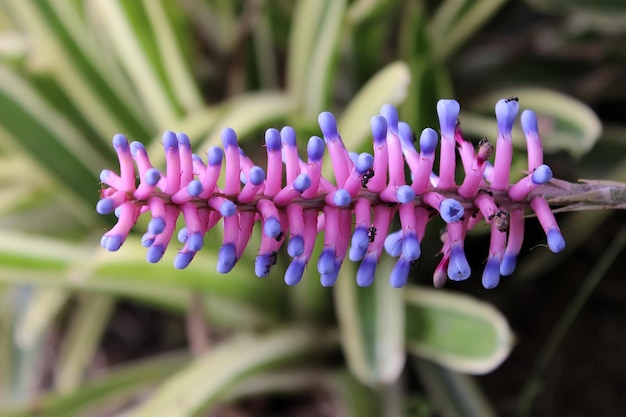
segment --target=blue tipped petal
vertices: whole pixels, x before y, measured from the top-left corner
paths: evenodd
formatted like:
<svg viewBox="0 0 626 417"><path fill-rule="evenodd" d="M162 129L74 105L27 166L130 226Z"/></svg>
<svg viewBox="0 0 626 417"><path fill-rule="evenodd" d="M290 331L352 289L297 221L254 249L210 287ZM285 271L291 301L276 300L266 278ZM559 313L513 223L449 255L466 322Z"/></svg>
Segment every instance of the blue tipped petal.
<svg viewBox="0 0 626 417"><path fill-rule="evenodd" d="M165 220L161 217L154 217L156 218L152 218L148 224L148 229L147 227L148 232L149 232L156 235L162 233L165 228L166 225Z"/></svg>
<svg viewBox="0 0 626 417"><path fill-rule="evenodd" d="M416 195L415 192L410 186L406 185L401 185L396 191L396 198L399 203L406 203L410 202L414 200Z"/></svg>
<svg viewBox="0 0 626 417"><path fill-rule="evenodd" d="M323 134L326 139L334 140L338 137L338 133L336 121L335 117L329 112L322 112L318 117L318 122Z"/></svg>
<svg viewBox="0 0 626 417"><path fill-rule="evenodd" d="M541 185L546 183L553 178L553 173L548 165L543 164L538 167L533 171L531 175L531 179L534 184Z"/></svg>
<svg viewBox="0 0 626 417"><path fill-rule="evenodd" d="M119 235L115 235L111 236L103 236L101 239L101 246L110 251L116 251L120 248L124 241L123 237Z"/></svg>
<svg viewBox="0 0 626 417"><path fill-rule="evenodd" d="M460 110L460 104L455 100L443 99L438 101L437 106L437 111L441 129L442 135L453 139L455 133L456 125Z"/></svg>
<svg viewBox="0 0 626 417"><path fill-rule="evenodd" d="M122 206L119 206L115 208L114 212L115 218L116 216L119 220L119 218L121 214Z"/></svg>
<svg viewBox="0 0 626 417"><path fill-rule="evenodd" d="M201 182L198 180L193 180L188 183L187 188L187 193L192 197L196 197L202 193L203 189Z"/></svg>
<svg viewBox="0 0 626 417"><path fill-rule="evenodd" d="M218 252L217 271L223 274L230 272L234 266L236 262L236 255L235 244L229 243L221 246Z"/></svg>
<svg viewBox="0 0 626 417"><path fill-rule="evenodd" d="M154 241L154 235L153 235L149 233L146 233L142 236L141 241L141 245L146 248L148 248L153 245Z"/></svg>
<svg viewBox="0 0 626 417"><path fill-rule="evenodd" d="M264 277L268 275L272 266L270 254L261 254L256 257L255 264L255 274L259 277Z"/></svg>
<svg viewBox="0 0 626 417"><path fill-rule="evenodd" d="M172 149L178 149L178 140L175 133L171 131L167 131L163 133L162 138L162 143L166 151Z"/></svg>
<svg viewBox="0 0 626 417"><path fill-rule="evenodd" d="M156 263L160 261L166 249L164 245L152 245L148 250L146 254L146 260L150 263Z"/></svg>
<svg viewBox="0 0 626 417"><path fill-rule="evenodd" d="M495 107L496 121L497 119L498 129L501 133L505 133L510 134L511 130L519 109L519 104L517 100L511 99L502 99L497 102Z"/></svg>
<svg viewBox="0 0 626 417"><path fill-rule="evenodd" d="M370 154L366 153L363 153L359 154L355 163L355 166L356 170L359 174L363 174L364 173L369 169L373 167L374 159L374 157Z"/></svg>
<svg viewBox="0 0 626 417"><path fill-rule="evenodd" d="M190 235L187 240L187 245L190 250L196 252L202 249L203 245L203 234L200 232L195 232Z"/></svg>
<svg viewBox="0 0 626 417"><path fill-rule="evenodd" d="M566 245L565 241L561 233L558 229L550 229L547 235L548 246L553 253L558 253L565 249Z"/></svg>
<svg viewBox="0 0 626 417"><path fill-rule="evenodd" d="M523 131L527 135L538 135L538 128L537 117L534 111L528 110L523 110L521 117L521 123Z"/></svg>
<svg viewBox="0 0 626 417"><path fill-rule="evenodd" d="M416 235L412 233L410 233L403 237L402 242L402 257L407 258L408 261L412 261L416 260L420 257L421 253L421 249L419 241Z"/></svg>
<svg viewBox="0 0 626 417"><path fill-rule="evenodd" d="M390 274L389 281L390 285L394 288L401 288L405 286L407 282L411 266L410 261L401 257L395 265Z"/></svg>
<svg viewBox="0 0 626 417"><path fill-rule="evenodd" d="M101 182L106 182L106 181L113 173L111 170L107 169L103 169L101 172L99 177Z"/></svg>
<svg viewBox="0 0 626 417"><path fill-rule="evenodd" d="M191 145L188 135L184 133L177 133L177 138L179 145L190 149Z"/></svg>
<svg viewBox="0 0 626 417"><path fill-rule="evenodd" d="M357 284L361 287L368 287L373 283L375 275L377 263L377 259L372 256L366 256L361 263L358 269L356 278Z"/></svg>
<svg viewBox="0 0 626 417"><path fill-rule="evenodd" d="M367 249L369 245L369 241L368 232L367 228L363 227L364 226L360 226L355 228L351 241L351 246L360 249Z"/></svg>
<svg viewBox="0 0 626 417"><path fill-rule="evenodd" d="M320 282L323 287L331 287L336 283L339 271L339 265L336 265L335 269L332 273L326 274L321 274L320 278Z"/></svg>
<svg viewBox="0 0 626 417"><path fill-rule="evenodd" d="M323 249L318 259L318 272L321 274L330 274L334 272L336 268L335 259L335 255L334 250L326 248L327 249Z"/></svg>
<svg viewBox="0 0 626 417"><path fill-rule="evenodd" d="M289 256L294 257L301 256L304 251L304 240L302 236L294 236L288 241L287 251L289 255Z"/></svg>
<svg viewBox="0 0 626 417"><path fill-rule="evenodd" d="M320 138L316 136L312 136L309 140L307 146L307 155L310 160L314 161L318 161L322 159L325 149L325 142Z"/></svg>
<svg viewBox="0 0 626 417"><path fill-rule="evenodd" d="M154 168L151 168L146 171L144 176L144 180L148 185L152 186L156 185L161 178L161 174L158 169Z"/></svg>
<svg viewBox="0 0 626 417"><path fill-rule="evenodd" d="M402 240L403 232L400 230L387 235L384 242L384 247L386 251L390 256L394 257L398 257L402 252Z"/></svg>
<svg viewBox="0 0 626 417"><path fill-rule="evenodd" d="M482 277L482 283L485 289L491 289L495 288L498 284L500 280L500 263L496 258L491 258L487 261Z"/></svg>
<svg viewBox="0 0 626 417"><path fill-rule="evenodd" d="M500 274L503 276L507 276L511 275L514 271L516 267L517 256L514 254L505 254L500 265Z"/></svg>
<svg viewBox="0 0 626 417"><path fill-rule="evenodd" d="M275 217L269 217L265 222L263 228L264 233L269 237L274 238L278 236L281 231L281 225L279 220Z"/></svg>
<svg viewBox="0 0 626 417"><path fill-rule="evenodd" d="M464 280L470 277L471 273L471 269L467 261L463 248L459 246L451 248L450 258L447 271L449 278L454 281L459 281Z"/></svg>
<svg viewBox="0 0 626 417"><path fill-rule="evenodd" d="M207 160L208 164L213 166L221 164L223 157L224 152L222 148L217 146L213 146L208 149L208 151Z"/></svg>
<svg viewBox="0 0 626 417"><path fill-rule="evenodd" d="M268 149L272 151L281 151L281 140L280 133L277 129L271 128L266 130L265 137L265 143Z"/></svg>
<svg viewBox="0 0 626 417"><path fill-rule="evenodd" d="M145 147L142 143L137 141L133 141L132 143L131 141L130 148L131 154L133 157L136 156L138 152L146 152Z"/></svg>
<svg viewBox="0 0 626 417"><path fill-rule="evenodd" d="M351 203L352 199L350 194L347 190L343 189L338 189L334 195L333 200L333 202L336 206L341 207L346 207Z"/></svg>
<svg viewBox="0 0 626 417"><path fill-rule="evenodd" d="M263 169L261 167L257 166L253 166L250 170L249 174L250 182L254 185L258 185L262 183L264 181L265 177L265 173Z"/></svg>
<svg viewBox="0 0 626 417"><path fill-rule="evenodd" d="M284 280L286 284L292 286L297 284L301 281L305 266L305 262L300 259L294 259L290 264L287 269L284 276Z"/></svg>
<svg viewBox="0 0 626 417"><path fill-rule="evenodd" d="M177 240L181 243L185 244L187 240L189 236L189 235L187 227L184 227L180 229L177 234Z"/></svg>
<svg viewBox="0 0 626 417"><path fill-rule="evenodd" d="M311 185L311 179L309 175L305 173L298 175L294 181L293 185L296 190L300 192L303 192L308 189Z"/></svg>
<svg viewBox="0 0 626 417"><path fill-rule="evenodd" d="M282 142L283 143L289 146L296 146L296 133L293 127L289 126L286 126L281 129L280 133Z"/></svg>
<svg viewBox="0 0 626 417"><path fill-rule="evenodd" d="M393 106L388 104L384 104L381 109L381 115L386 119L387 125L390 131L394 134L398 134L398 114L397 109Z"/></svg>
<svg viewBox="0 0 626 417"><path fill-rule="evenodd" d="M462 205L456 200L451 198L447 198L442 201L440 205L440 214L443 220L447 223L451 223L459 220L463 217L464 213L464 209Z"/></svg>
<svg viewBox="0 0 626 417"><path fill-rule="evenodd" d="M115 148L119 150L127 150L129 146L127 138L124 135L120 134L115 134L112 140L112 143Z"/></svg>
<svg viewBox="0 0 626 417"><path fill-rule="evenodd" d="M401 141L403 147L409 147L415 149L415 145L413 144L414 138L413 131L407 123L403 122L399 122L398 127L398 134Z"/></svg>
<svg viewBox="0 0 626 417"><path fill-rule="evenodd" d="M221 138L223 146L226 150L229 146L238 147L237 140L237 136L234 130L230 128L224 128L221 132Z"/></svg>
<svg viewBox="0 0 626 417"><path fill-rule="evenodd" d="M350 151L349 150L348 155L353 164L357 165L357 161L359 154L355 152Z"/></svg>
<svg viewBox="0 0 626 417"><path fill-rule="evenodd" d="M353 262L357 262L362 260L365 255L367 251L367 248L359 248L352 246L349 251L348 258Z"/></svg>
<svg viewBox="0 0 626 417"><path fill-rule="evenodd" d="M373 137L375 144L380 144L386 142L387 128L387 122L384 117L380 116L374 116L371 120L371 128Z"/></svg>
<svg viewBox="0 0 626 417"><path fill-rule="evenodd" d="M179 252L176 256L174 262L174 267L177 269L185 269L190 263L193 259L195 252Z"/></svg>
<svg viewBox="0 0 626 417"><path fill-rule="evenodd" d="M421 152L425 154L432 154L436 149L438 142L438 135L436 131L430 128L425 128L422 132L420 136L420 142L419 140L420 148Z"/></svg>
<svg viewBox="0 0 626 417"><path fill-rule="evenodd" d="M224 217L229 217L235 214L237 209L236 208L235 204L231 201L229 200L225 200L220 206L220 214Z"/></svg>
<svg viewBox="0 0 626 417"><path fill-rule="evenodd" d="M113 200L108 198L104 198L100 200L99 200L96 205L96 210L98 214L104 215L109 214L114 211L115 207L114 204L115 204Z"/></svg>

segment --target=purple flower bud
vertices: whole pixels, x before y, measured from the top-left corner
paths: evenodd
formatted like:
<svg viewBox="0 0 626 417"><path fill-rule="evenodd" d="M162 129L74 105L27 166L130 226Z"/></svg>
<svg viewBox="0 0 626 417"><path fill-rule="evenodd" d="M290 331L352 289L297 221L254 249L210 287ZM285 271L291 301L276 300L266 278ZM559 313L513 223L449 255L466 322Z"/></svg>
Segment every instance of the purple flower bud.
<svg viewBox="0 0 626 417"><path fill-rule="evenodd" d="M307 147L307 154L309 159L315 161L319 161L323 156L325 149L325 145L324 140L316 136L312 136L309 140Z"/></svg>
<svg viewBox="0 0 626 417"><path fill-rule="evenodd" d="M401 257L396 263L390 274L389 281L390 285L394 288L401 288L405 286L408 279L408 277L411 267L411 261L403 257Z"/></svg>
<svg viewBox="0 0 626 417"><path fill-rule="evenodd" d="M370 254L369 254L364 257L358 269L356 278L357 284L361 287L366 287L371 286L374 280L376 268L378 260L377 258Z"/></svg>
<svg viewBox="0 0 626 417"><path fill-rule="evenodd" d="M519 110L519 104L517 100L511 99L502 99L497 102L495 107L496 121L497 119L498 129L501 133L506 135L510 135L511 130L516 117Z"/></svg>
<svg viewBox="0 0 626 417"><path fill-rule="evenodd" d="M442 99L437 102L437 112L440 123L440 125L442 136L449 138L454 138L457 120L460 112L460 105L456 100Z"/></svg>
<svg viewBox="0 0 626 417"><path fill-rule="evenodd" d="M553 228L548 231L547 236L548 245L550 249L554 253L558 253L565 249L566 245L565 241L559 229Z"/></svg>
<svg viewBox="0 0 626 417"><path fill-rule="evenodd" d="M537 185L541 185L546 183L552 179L553 175L552 171L548 165L542 164L533 171L531 175L532 182Z"/></svg>
<svg viewBox="0 0 626 417"><path fill-rule="evenodd" d="M337 139L338 137L337 123L333 114L329 112L322 112L318 117L318 122L323 134L325 138L332 141Z"/></svg>
<svg viewBox="0 0 626 417"><path fill-rule="evenodd" d="M217 269L218 272L224 274L230 272L234 266L236 262L236 256L235 245L231 243L221 246L218 252Z"/></svg>
<svg viewBox="0 0 626 417"><path fill-rule="evenodd" d="M398 113L396 108L391 105L387 104L381 107L381 114L386 121L389 131L394 135L398 135Z"/></svg>
<svg viewBox="0 0 626 417"><path fill-rule="evenodd" d="M459 281L464 280L470 277L471 273L471 269L467 261L463 247L459 246L451 247L450 258L447 270L448 277L454 281Z"/></svg>
<svg viewBox="0 0 626 417"><path fill-rule="evenodd" d="M462 205L457 201L451 198L447 198L442 201L439 208L442 219L447 223L451 223L457 221L463 217L464 213L464 209Z"/></svg>
<svg viewBox="0 0 626 417"><path fill-rule="evenodd" d="M498 284L500 280L500 264L498 260L494 258L489 258L484 269L482 277L482 283L485 289L491 289L495 288Z"/></svg>
<svg viewBox="0 0 626 417"><path fill-rule="evenodd" d="M371 128L374 141L375 144L380 144L386 142L387 132L387 122L384 117L380 116L374 116L371 120Z"/></svg>
<svg viewBox="0 0 626 417"><path fill-rule="evenodd" d="M425 154L431 154L435 152L438 142L438 135L436 131L430 128L426 128L421 132L419 143L421 152Z"/></svg>
<svg viewBox="0 0 626 417"><path fill-rule="evenodd" d="M286 271L284 276L284 280L286 284L292 286L297 284L301 281L304 271L306 264L302 259L296 258L291 262Z"/></svg>

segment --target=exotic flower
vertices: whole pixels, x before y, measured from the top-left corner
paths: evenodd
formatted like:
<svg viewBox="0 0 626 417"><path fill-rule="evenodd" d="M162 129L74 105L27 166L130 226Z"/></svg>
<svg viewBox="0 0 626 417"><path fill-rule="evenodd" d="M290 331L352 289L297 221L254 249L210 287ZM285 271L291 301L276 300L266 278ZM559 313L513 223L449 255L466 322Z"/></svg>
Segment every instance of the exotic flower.
<svg viewBox="0 0 626 417"><path fill-rule="evenodd" d="M552 170L544 164L536 116L531 110L523 111L521 120L528 147L528 175L514 184L510 183L512 152L511 130L519 108L517 97L498 101L495 109L498 128L493 166L489 162L495 147L484 138L477 149L463 137L458 120L460 106L455 100L440 100L437 105L441 136L438 172L433 171L439 135L432 128L423 129L417 151L413 132L407 124L399 121L396 109L388 104L371 121L374 155L349 153L344 146L333 115L324 111L318 119L323 138L311 137L306 148L307 161L299 158L294 128L268 129L265 135L267 161L266 170L254 164L239 147L236 133L227 127L221 134L223 147L208 148L206 162L192 152L189 138L183 133L165 132L162 140L166 157L165 173L153 167L143 145L138 142L129 143L124 135L116 135L112 141L120 162L120 175L103 169L100 180L106 185L96 208L99 214L115 213L119 219L116 225L102 237L101 245L111 251L119 250L141 213L150 212L152 216L141 243L148 248L147 261L154 263L161 259L174 233L177 220L182 213L186 225L176 235L183 246L175 258L175 268L186 268L203 245L205 234L223 219L223 241L218 253L217 269L221 274L232 270L248 244L255 222L260 221L262 229L260 248L255 264L255 274L260 277L268 275L277 258L279 249L287 241L287 253L291 260L284 277L288 285L298 284L310 259L318 233L323 230L323 248L317 260L322 286L333 286L347 254L351 261L360 263L356 277L359 286L371 286L382 250L398 259L389 277L391 286L400 287L406 284L409 272L421 255L421 244L428 223L437 213L448 226L442 236L442 258L433 276L435 286L442 286L448 278L455 281L467 279L472 273L464 252L465 234L483 220L491 226L491 243L481 282L487 289L497 286L501 276L510 275L514 270L523 239L525 209L533 209L546 234L549 248L554 252L564 250L565 243L548 202L535 190L552 180ZM335 178L334 182L321 175L325 147L329 152ZM461 184L455 183L457 150L465 175ZM401 230L389 232L391 223L397 213ZM217 185L224 166L223 188Z"/></svg>

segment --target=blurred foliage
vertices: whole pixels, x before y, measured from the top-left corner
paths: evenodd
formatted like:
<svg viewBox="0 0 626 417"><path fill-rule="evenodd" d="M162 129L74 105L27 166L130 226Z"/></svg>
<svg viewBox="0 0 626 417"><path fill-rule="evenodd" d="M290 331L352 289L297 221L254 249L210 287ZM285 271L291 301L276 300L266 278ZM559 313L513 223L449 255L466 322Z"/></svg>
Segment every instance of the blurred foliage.
<svg viewBox="0 0 626 417"><path fill-rule="evenodd" d="M401 291L387 286L388 261L383 260L375 286L358 289L351 264L345 266L335 289L322 289L311 270L297 288L285 288L279 263L268 280L253 278L253 250L248 250L231 275L219 276L213 267L221 233L216 230L189 269L174 270L171 253L158 265L145 264L139 234L133 235L118 254L107 253L99 247L99 237L113 222L95 214L100 169L117 167L110 139L118 131L146 144L156 166L163 163L159 135L166 129L186 132L199 153L218 140L219 130L228 125L236 130L247 153L259 147L262 129L290 124L304 137L317 133L316 116L323 110L334 111L349 149L367 150L369 120L386 102L399 106L401 117L416 129L436 125L435 104L440 97L455 97L462 105L463 131L472 139L495 134L494 97L519 95L521 105L535 108L540 115L546 150L552 153L555 173L566 179L595 176L625 181L626 110L626 54L624 49L626 6L617 1L547 1L463 0L427 1L341 0L136 0L6 0L0 3L0 386L0 411L9 416L153 416L224 415L239 408L266 410L282 396L328 405L331 415L371 416L432 415L496 415L470 373L488 373L506 359L514 339L504 316L487 303L465 294L426 289L435 261L438 236L428 235L413 284ZM106 342L125 307L131 305L177 320L169 327L157 329L161 341L152 349L118 355ZM569 252L555 258L537 249L523 258L513 280L534 277L564 262L608 213L569 215L564 226ZM123 326L119 332L128 340L149 329ZM192 354L186 352L206 336L210 346ZM533 393L523 398L522 410L532 410ZM602 116L605 127L601 141L602 126L592 108ZM267 397L270 405L249 400ZM187 345L181 319L186 316Z"/></svg>

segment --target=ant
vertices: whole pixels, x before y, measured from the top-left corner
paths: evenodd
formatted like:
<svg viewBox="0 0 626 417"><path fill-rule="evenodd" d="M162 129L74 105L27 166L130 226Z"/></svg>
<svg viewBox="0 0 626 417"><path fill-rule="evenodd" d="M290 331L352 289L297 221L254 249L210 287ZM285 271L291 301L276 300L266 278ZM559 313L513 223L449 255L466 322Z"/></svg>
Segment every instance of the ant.
<svg viewBox="0 0 626 417"><path fill-rule="evenodd" d="M368 239L370 243L374 242L377 232L377 231L376 227L373 227L373 226L368 229Z"/></svg>
<svg viewBox="0 0 626 417"><path fill-rule="evenodd" d="M362 178L361 183L363 188L366 188L369 181L374 175L374 171L372 168L368 168L362 175Z"/></svg>
<svg viewBox="0 0 626 417"><path fill-rule="evenodd" d="M489 190L480 188L478 191L479 194L486 194L491 197L493 197L493 192Z"/></svg>
<svg viewBox="0 0 626 417"><path fill-rule="evenodd" d="M278 253L275 251L273 251L269 253L270 263L266 265L265 275L269 274L271 266L275 265L277 262L278 257Z"/></svg>
<svg viewBox="0 0 626 417"><path fill-rule="evenodd" d="M279 242L280 242L280 241L284 236L284 234L281 230L278 235L275 238L276 241ZM270 255L271 257L271 254Z"/></svg>
<svg viewBox="0 0 626 417"><path fill-rule="evenodd" d="M516 96L514 95L510 97L505 100L505 102L510 103L508 102L514 101L519 102L519 98Z"/></svg>

